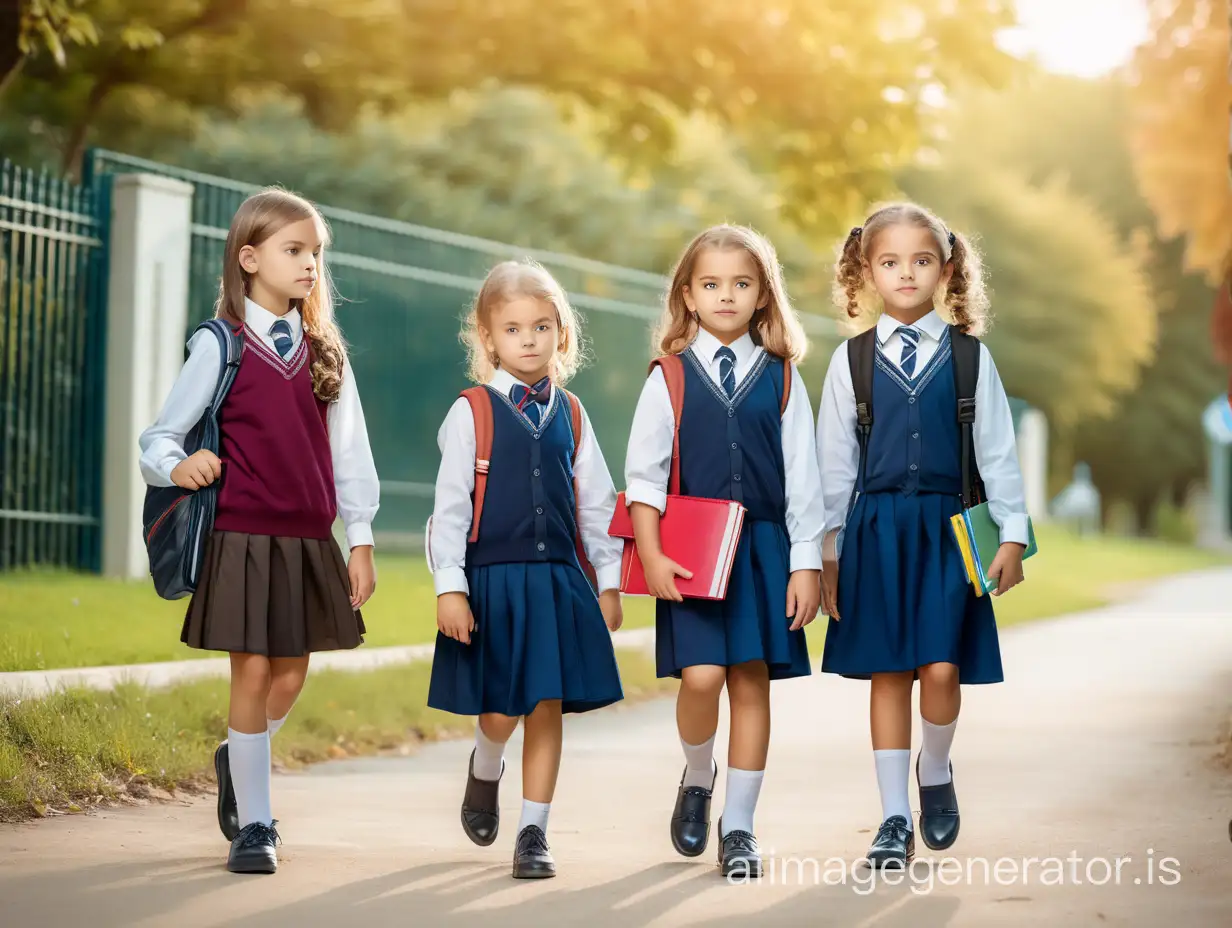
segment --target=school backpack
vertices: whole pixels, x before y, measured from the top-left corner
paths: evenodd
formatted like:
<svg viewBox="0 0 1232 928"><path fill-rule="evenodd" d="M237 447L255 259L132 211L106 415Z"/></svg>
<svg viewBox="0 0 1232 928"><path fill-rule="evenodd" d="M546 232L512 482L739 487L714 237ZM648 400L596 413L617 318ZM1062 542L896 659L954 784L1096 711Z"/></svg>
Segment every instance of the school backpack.
<svg viewBox="0 0 1232 928"><path fill-rule="evenodd" d="M668 495L680 495L679 450L679 429L684 406L685 377L682 357L677 354L669 354L653 359L648 370L653 371L656 366L662 371L670 399L674 421L673 446L669 474ZM792 368L790 359L783 359L784 383L780 407L780 417L785 413L790 395L792 380Z"/></svg>
<svg viewBox="0 0 1232 928"><path fill-rule="evenodd" d="M206 543L212 530L221 482L221 477L208 486L194 491L174 485L167 487L147 486L143 510L143 534L155 590L160 597L171 600L183 598L195 591L203 562ZM202 416L185 438L184 451L189 455L204 448L218 455L220 438L218 414L238 371L243 349L242 327L233 329L221 319L211 319L200 324L193 332L208 328L219 341L220 363L214 394Z"/></svg>
<svg viewBox="0 0 1232 928"><path fill-rule="evenodd" d="M956 327L950 326L952 366L957 395L956 416L960 429L963 508L971 508L986 499L985 490L973 453L973 428L976 411L975 396L979 370L980 341ZM876 331L874 327L847 341L847 351L856 402L858 439L860 450L858 476L863 476L866 463L867 447L873 424L873 373L875 365ZM853 489L848 516L857 494Z"/></svg>
<svg viewBox="0 0 1232 928"><path fill-rule="evenodd" d="M473 512L471 530L468 541L474 544L478 539L492 449L494 425L491 394L486 386L473 386L462 391L462 395L469 403L474 420L476 443L475 481L473 495ZM560 387L555 388L567 397L570 407L572 432L574 439L572 463L575 467L583 432L583 414L580 400L572 393ZM585 553L577 513L575 509L576 545L578 558L584 574L597 591L597 575ZM574 488L575 506L579 505L577 485L575 474Z"/></svg>

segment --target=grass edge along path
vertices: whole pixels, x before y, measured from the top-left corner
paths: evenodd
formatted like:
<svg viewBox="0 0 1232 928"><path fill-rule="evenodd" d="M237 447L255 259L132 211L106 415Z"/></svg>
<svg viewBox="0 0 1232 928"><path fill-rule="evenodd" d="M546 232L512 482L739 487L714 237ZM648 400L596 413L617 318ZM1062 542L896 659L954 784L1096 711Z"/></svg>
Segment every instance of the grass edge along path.
<svg viewBox="0 0 1232 928"><path fill-rule="evenodd" d="M0 821L15 822L51 815L81 813L97 807L172 798L178 793L196 794L213 789L212 754L226 730L228 681L212 678L154 691L129 683L107 692L71 688L42 699L0 698ZM325 670L310 674L303 693L271 746L275 764L289 769L333 759L393 752L408 753L421 743L471 735L475 720L430 709L425 705L431 662L418 662L359 672ZM641 649L617 650L625 700L601 711L620 711L620 707L675 690L676 681L656 679L653 656Z"/></svg>

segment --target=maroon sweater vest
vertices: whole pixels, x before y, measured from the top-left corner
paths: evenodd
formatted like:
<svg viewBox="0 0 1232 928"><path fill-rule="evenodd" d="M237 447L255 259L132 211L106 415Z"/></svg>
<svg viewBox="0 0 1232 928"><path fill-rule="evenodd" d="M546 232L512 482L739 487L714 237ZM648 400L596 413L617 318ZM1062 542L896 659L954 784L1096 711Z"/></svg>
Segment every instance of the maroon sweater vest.
<svg viewBox="0 0 1232 928"><path fill-rule="evenodd" d="M220 457L223 463L222 480L214 526L215 530L261 535L329 539L337 511L331 451L326 424L327 405L313 394L307 337L285 361L250 330L246 330L239 372L220 411Z"/></svg>

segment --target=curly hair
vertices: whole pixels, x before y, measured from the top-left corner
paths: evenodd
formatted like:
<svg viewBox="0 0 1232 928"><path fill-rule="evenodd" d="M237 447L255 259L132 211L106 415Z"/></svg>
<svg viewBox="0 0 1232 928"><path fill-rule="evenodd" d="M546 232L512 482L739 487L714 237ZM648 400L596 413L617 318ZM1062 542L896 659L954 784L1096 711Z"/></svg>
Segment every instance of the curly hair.
<svg viewBox="0 0 1232 928"><path fill-rule="evenodd" d="M835 266L834 300L852 320L864 314L870 291L868 256L878 235L891 226L903 224L929 230L936 240L943 261L952 265L951 277L945 289L944 302L956 326L966 333L978 336L987 331L990 322L989 303L984 284L982 263L978 252L962 233L951 230L932 212L914 203L894 203L877 209L859 226L852 229L840 247Z"/></svg>

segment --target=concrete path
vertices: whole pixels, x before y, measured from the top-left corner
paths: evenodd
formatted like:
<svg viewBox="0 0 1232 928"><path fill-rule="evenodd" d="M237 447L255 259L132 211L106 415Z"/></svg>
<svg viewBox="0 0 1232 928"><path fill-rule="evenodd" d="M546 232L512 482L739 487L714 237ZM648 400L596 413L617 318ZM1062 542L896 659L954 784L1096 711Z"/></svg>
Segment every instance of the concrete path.
<svg viewBox="0 0 1232 928"><path fill-rule="evenodd" d="M1232 701L1232 571L1172 580L1115 609L1010 629L1003 636L1007 683L966 689L953 760L964 823L949 863L921 846L916 866L895 886L857 866L880 816L867 731L867 685L820 675L776 686L771 757L756 821L769 873L759 884L729 885L717 875L712 852L691 862L673 854L666 829L682 764L669 699L568 720L564 765L548 831L561 875L540 883L515 882L507 876L521 789L516 762L504 783L505 826L493 848L475 848L460 832L458 813L469 743L435 744L408 758L339 762L275 780L275 807L285 843L277 876L237 877L224 871L225 843L216 830L212 798L0 828L0 924L27 926L213 926L218 925L309 926L718 925L954 926L1057 925L1232 926L1232 773L1211 763Z"/></svg>

